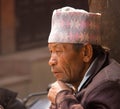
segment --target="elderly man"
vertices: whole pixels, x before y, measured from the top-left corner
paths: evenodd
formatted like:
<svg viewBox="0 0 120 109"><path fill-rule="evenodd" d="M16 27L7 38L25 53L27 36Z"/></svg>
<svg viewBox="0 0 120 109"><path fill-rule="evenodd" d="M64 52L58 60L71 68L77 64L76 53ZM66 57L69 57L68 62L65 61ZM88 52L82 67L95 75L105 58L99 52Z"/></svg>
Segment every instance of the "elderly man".
<svg viewBox="0 0 120 109"><path fill-rule="evenodd" d="M51 104L50 109L120 109L120 73L120 65L114 60L109 58L109 49L106 48L101 45L101 26L100 28L101 20L101 14L97 13L93 13L87 12L83 10L75 9L71 7L63 7L63 8L55 10L54 10L52 18L52 25L51 30L48 41L48 45L51 56L49 62L50 68L51 66L51 71L56 78L58 80L54 83L53 83L49 91L48 96L48 97L51 102Z"/></svg>

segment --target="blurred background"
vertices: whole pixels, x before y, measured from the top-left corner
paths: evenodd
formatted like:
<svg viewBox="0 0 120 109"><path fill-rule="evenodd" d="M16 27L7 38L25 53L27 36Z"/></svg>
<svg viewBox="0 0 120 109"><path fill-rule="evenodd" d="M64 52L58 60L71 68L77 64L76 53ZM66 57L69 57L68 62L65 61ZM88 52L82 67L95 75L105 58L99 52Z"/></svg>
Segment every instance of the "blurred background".
<svg viewBox="0 0 120 109"><path fill-rule="evenodd" d="M46 91L49 84L55 81L55 79L50 71L50 69L48 65L49 56L50 56L48 51L47 44L47 38L48 38L51 26L51 18L53 10L65 6L71 6L75 8L80 8L93 12L98 12L102 13L102 41L103 45L108 46L111 50L111 57L115 58L119 63L120 61L120 46L119 48L120 38L119 36L120 32L120 12L119 7L120 1L118 0L0 0L0 87L8 88L9 89L18 92L19 96L19 97L23 98L27 96L29 94L33 92Z"/></svg>

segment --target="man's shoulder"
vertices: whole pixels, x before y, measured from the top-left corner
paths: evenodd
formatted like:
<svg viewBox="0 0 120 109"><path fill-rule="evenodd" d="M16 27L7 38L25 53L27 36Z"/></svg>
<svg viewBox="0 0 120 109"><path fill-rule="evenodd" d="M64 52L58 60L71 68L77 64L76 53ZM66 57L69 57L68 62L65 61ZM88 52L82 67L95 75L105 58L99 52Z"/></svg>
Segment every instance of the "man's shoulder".
<svg viewBox="0 0 120 109"><path fill-rule="evenodd" d="M120 80L120 65L116 60L112 59L110 59L110 63L99 72L97 76L96 74L96 78L98 76L103 76L105 77L101 79L115 79L119 78Z"/></svg>
<svg viewBox="0 0 120 109"><path fill-rule="evenodd" d="M101 85L105 85L103 84L108 81L113 81L113 82L117 80L120 80L120 65L117 61L113 60L110 60L110 64L105 67L99 72L97 74L91 81L85 89L85 92L89 93L90 91L91 93L91 90L97 89L95 88Z"/></svg>

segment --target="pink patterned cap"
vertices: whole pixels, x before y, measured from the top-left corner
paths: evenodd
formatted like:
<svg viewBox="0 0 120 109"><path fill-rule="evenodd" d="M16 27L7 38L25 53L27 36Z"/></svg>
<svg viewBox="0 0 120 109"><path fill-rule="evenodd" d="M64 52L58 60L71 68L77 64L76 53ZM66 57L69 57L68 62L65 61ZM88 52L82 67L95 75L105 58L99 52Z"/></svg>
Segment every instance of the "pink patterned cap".
<svg viewBox="0 0 120 109"><path fill-rule="evenodd" d="M48 43L80 43L86 43L97 44L101 44L101 27L100 29L101 21L101 14L99 13L94 13L88 12L84 10L79 9L75 9L71 7L63 7L63 8L55 10L54 11L52 17L52 22L51 31L48 39Z"/></svg>

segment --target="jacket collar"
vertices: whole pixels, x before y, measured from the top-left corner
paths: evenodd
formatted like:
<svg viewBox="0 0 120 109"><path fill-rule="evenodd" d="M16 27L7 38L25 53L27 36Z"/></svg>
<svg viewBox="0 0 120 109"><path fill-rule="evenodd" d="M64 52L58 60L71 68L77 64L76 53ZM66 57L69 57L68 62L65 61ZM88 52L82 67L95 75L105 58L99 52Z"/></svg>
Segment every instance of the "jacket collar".
<svg viewBox="0 0 120 109"><path fill-rule="evenodd" d="M90 83L97 73L99 73L99 71L107 65L108 65L109 62L108 53L105 53L98 56L98 57L94 59L94 60L85 74L82 81L81 82L78 88L78 91L82 90L84 88Z"/></svg>

